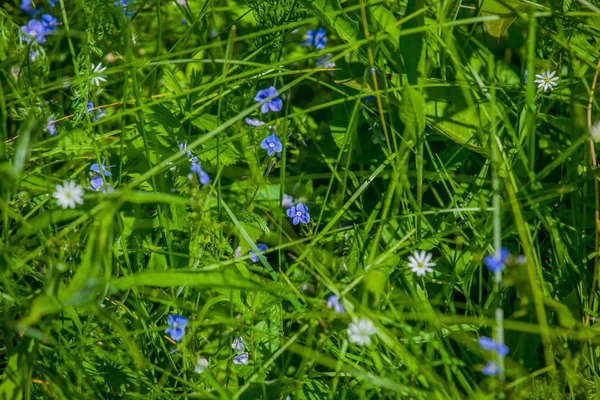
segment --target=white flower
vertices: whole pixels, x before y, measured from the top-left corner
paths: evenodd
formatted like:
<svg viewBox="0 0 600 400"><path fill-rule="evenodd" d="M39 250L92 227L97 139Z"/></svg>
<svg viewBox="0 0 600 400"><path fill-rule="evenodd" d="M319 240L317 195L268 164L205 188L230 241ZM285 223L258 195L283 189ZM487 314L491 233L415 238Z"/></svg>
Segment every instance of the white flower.
<svg viewBox="0 0 600 400"><path fill-rule="evenodd" d="M197 363L194 370L196 373L201 374L206 370L208 369L208 360L205 358L198 358L197 361Z"/></svg>
<svg viewBox="0 0 600 400"><path fill-rule="evenodd" d="M371 335L378 333L372 321L366 318L353 318L353 322L348 325L347 331L348 335L348 339L351 343L355 343L360 346L369 345L371 344Z"/></svg>
<svg viewBox="0 0 600 400"><path fill-rule="evenodd" d="M554 75L556 75L556 71L545 70L542 74L536 75L535 83L538 84L538 89L542 88L544 92L549 90L553 90L558 84L559 77Z"/></svg>
<svg viewBox="0 0 600 400"><path fill-rule="evenodd" d="M590 134L594 142L599 142L600 140L600 119L596 124L591 126L590 129Z"/></svg>
<svg viewBox="0 0 600 400"><path fill-rule="evenodd" d="M57 204L63 208L75 208L77 204L83 204L82 195L83 197L84 192L81 186L78 186L74 180L66 182L62 185L58 184L56 185L56 189L52 196L57 199Z"/></svg>
<svg viewBox="0 0 600 400"><path fill-rule="evenodd" d="M104 75L99 75L107 69L106 66L105 68L101 62L97 65L95 67L93 63L92 66L92 76L90 80L91 84L95 85L96 86L100 86L102 82L106 82L106 76Z"/></svg>
<svg viewBox="0 0 600 400"><path fill-rule="evenodd" d="M409 261L408 264L409 267L417 276L422 277L429 273L434 271L431 267L435 266L435 262L431 261L433 255L422 250L421 252L415 251L412 256L407 257Z"/></svg>

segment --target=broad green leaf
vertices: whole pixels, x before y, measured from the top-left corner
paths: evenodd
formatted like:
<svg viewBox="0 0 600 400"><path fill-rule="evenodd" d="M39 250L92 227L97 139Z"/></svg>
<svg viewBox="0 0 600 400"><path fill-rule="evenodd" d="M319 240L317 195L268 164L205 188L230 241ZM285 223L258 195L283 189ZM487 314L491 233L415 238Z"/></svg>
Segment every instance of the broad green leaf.
<svg viewBox="0 0 600 400"><path fill-rule="evenodd" d="M392 12L387 9L384 5L376 5L370 7L370 14L380 29L386 32L390 35L391 41L395 49L397 50L400 39L400 28L398 27L396 18Z"/></svg>
<svg viewBox="0 0 600 400"><path fill-rule="evenodd" d="M399 110L399 116L405 126L405 130L409 135L408 137L415 141L419 139L424 131L426 122L425 117L425 105L422 95L406 82L403 91L403 95Z"/></svg>
<svg viewBox="0 0 600 400"><path fill-rule="evenodd" d="M515 11L522 12L526 11L529 7L521 0L484 0L481 9L482 16L489 16L493 15L501 17L499 20L484 22L487 32L492 36L499 39L506 33L512 23L516 20L517 16Z"/></svg>

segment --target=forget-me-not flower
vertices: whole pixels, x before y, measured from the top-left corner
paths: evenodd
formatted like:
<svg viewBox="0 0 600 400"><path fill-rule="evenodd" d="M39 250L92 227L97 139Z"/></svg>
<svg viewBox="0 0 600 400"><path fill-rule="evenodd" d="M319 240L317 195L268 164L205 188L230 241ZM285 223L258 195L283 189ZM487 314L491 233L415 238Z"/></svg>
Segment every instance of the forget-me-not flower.
<svg viewBox="0 0 600 400"><path fill-rule="evenodd" d="M45 34L55 30L58 23L57 19L53 16L49 14L43 14L41 17L42 26L43 26Z"/></svg>
<svg viewBox="0 0 600 400"><path fill-rule="evenodd" d="M96 174L100 174L102 173L107 177L112 175L108 168L110 168L110 165L107 169L103 160L102 163L101 168L98 163L95 163L90 166L90 171L96 173Z"/></svg>
<svg viewBox="0 0 600 400"><path fill-rule="evenodd" d="M45 31L43 26L41 22L36 20L30 20L27 25L21 27L23 33L25 34L24 39L29 44L33 40L40 44L45 42Z"/></svg>
<svg viewBox="0 0 600 400"><path fill-rule="evenodd" d="M115 6L119 6L121 7L124 14L125 14L126 18L130 18L132 17L134 13L132 9L133 3L134 5L134 0L121 0L114 2Z"/></svg>
<svg viewBox="0 0 600 400"><path fill-rule="evenodd" d="M245 350L245 345L241 336L236 336L232 342L232 345L231 345L234 350L239 353L243 353Z"/></svg>
<svg viewBox="0 0 600 400"><path fill-rule="evenodd" d="M285 212L289 217L293 219L293 224L296 225L300 222L307 224L310 220L310 216L307 207L302 203L298 203L297 205L290 208Z"/></svg>
<svg viewBox="0 0 600 400"><path fill-rule="evenodd" d="M259 261L259 257L254 252L254 250L250 250L249 255L251 255L250 258L251 261L255 263ZM258 243L257 246L258 250L262 253L268 248L266 244L262 243ZM264 256L266 260L266 258L268 257Z"/></svg>
<svg viewBox="0 0 600 400"><path fill-rule="evenodd" d="M509 250L505 248L501 248L499 254L491 255L486 255L483 260L483 262L488 268L492 272L502 271L505 267L506 260L510 254Z"/></svg>
<svg viewBox="0 0 600 400"><path fill-rule="evenodd" d="M257 102L261 102L265 100L270 97L274 97L272 99L265 102L261 107L261 112L264 114L270 111L275 112L279 112L282 107L282 100L278 96L278 91L273 85L268 88L263 90L259 90L256 95L254 99Z"/></svg>
<svg viewBox="0 0 600 400"><path fill-rule="evenodd" d="M104 185L101 175L97 175L91 178L91 184L90 188L95 191L102 191L102 193L106 193L107 191ZM110 193L114 191L114 190L111 185L107 181L108 192Z"/></svg>
<svg viewBox="0 0 600 400"><path fill-rule="evenodd" d="M268 156L272 156L274 152L280 153L283 149L282 144L275 133L273 133L262 140L260 147L268 151Z"/></svg>
<svg viewBox="0 0 600 400"><path fill-rule="evenodd" d="M180 341L183 337L185 332L185 328L188 322L188 318L176 314L172 314L168 316L168 323L169 327L165 331L165 333L169 334L171 338L175 341Z"/></svg>
<svg viewBox="0 0 600 400"><path fill-rule="evenodd" d="M207 173L203 171L197 157L195 155L191 160L190 159L191 163L190 171L197 174L200 182L202 185L206 185L210 182L210 178Z"/></svg>
<svg viewBox="0 0 600 400"><path fill-rule="evenodd" d="M340 314L345 313L345 309L343 305L341 303L337 295L332 294L328 299L326 305L328 308L332 309L338 314Z"/></svg>
<svg viewBox="0 0 600 400"><path fill-rule="evenodd" d="M318 28L317 30L309 30L306 32L305 39L302 43L303 46L313 46L317 49L321 49L325 48L325 45L327 41L326 35L326 31L322 28Z"/></svg>

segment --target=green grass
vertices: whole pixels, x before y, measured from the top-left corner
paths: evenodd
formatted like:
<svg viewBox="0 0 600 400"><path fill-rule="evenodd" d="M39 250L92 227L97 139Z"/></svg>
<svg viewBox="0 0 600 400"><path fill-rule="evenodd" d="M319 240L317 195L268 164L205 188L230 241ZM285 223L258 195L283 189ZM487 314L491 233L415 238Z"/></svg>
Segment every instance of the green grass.
<svg viewBox="0 0 600 400"><path fill-rule="evenodd" d="M600 348L598 293L600 208L595 145L589 133L600 117L596 84L600 61L600 5L596 1L438 0L239 0L137 1L124 12L110 0L35 2L41 13L54 15L60 25L40 45L22 40L19 28L31 19L15 0L0 5L0 399L111 399L115 398L280 399L591 399L598 398ZM57 185L72 179L86 190L82 205L63 210L52 196ZM371 345L359 346L348 333L348 325L363 317L372 321L376 329ZM273 84L283 101L281 111L262 114L254 95ZM418 250L433 254L434 271L421 278L411 271L408 257ZM308 206L310 223L293 225L282 204L289 197ZM182 340L175 342L165 331L171 313L189 318ZM512 252L502 272L491 273L482 260L504 247ZM328 35L324 49L302 45L306 31L323 27ZM477 340L488 335L510 348L506 358L481 348ZM97 191L92 190L91 164L104 162L112 167ZM558 86L546 92L537 87L535 74L557 70ZM260 146L262 139L276 132L283 152L270 158ZM190 171L192 154L211 179L205 186ZM243 337L249 364L236 364L235 337ZM106 80L99 88L91 83L93 66L104 63ZM331 294L338 296L346 312L337 314L326 305ZM487 377L481 370L491 359L499 365L497 375ZM256 128L244 123L247 117L267 122ZM203 357L209 365L202 373L194 370ZM58 133L50 136L48 120ZM258 243L269 246L260 254Z"/></svg>

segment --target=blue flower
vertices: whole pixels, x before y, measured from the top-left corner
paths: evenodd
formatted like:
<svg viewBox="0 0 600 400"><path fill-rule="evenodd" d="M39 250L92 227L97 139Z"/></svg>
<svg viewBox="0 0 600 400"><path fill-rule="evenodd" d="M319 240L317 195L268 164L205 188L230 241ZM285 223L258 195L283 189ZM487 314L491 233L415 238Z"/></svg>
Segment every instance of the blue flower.
<svg viewBox="0 0 600 400"><path fill-rule="evenodd" d="M180 142L179 143L179 148L182 153L187 157L191 156L191 153L188 149L187 151L187 147L186 143ZM197 158L196 159L197 161Z"/></svg>
<svg viewBox="0 0 600 400"><path fill-rule="evenodd" d="M90 171L95 173L97 174L101 174L101 170L102 168L103 175L107 177L112 175L111 173L105 165L104 161L103 160L101 168L100 167L98 163L95 163L90 166Z"/></svg>
<svg viewBox="0 0 600 400"><path fill-rule="evenodd" d="M249 254L251 255L250 258L251 261L255 263L259 261L259 258L257 254L256 256L253 250L250 250ZM258 249L261 253L268 249L267 245L266 245L262 243L258 243L257 246ZM266 256L263 257L267 258Z"/></svg>
<svg viewBox="0 0 600 400"><path fill-rule="evenodd" d="M278 96L277 90L273 85L268 88L263 90L259 90L256 95L254 99L257 102L261 102L265 100L270 97L273 97L273 99L266 101L261 107L261 112L264 114L268 112L269 110L273 112L279 112L282 107L282 100Z"/></svg>
<svg viewBox="0 0 600 400"><path fill-rule="evenodd" d="M265 124L266 123L257 119L245 118L245 122L249 125L255 127L261 126Z"/></svg>
<svg viewBox="0 0 600 400"><path fill-rule="evenodd" d="M95 175L91 180L91 189L95 191L102 191L102 193L106 193L106 190L101 176L99 175ZM109 193L114 191L111 185L107 182L108 191Z"/></svg>
<svg viewBox="0 0 600 400"><path fill-rule="evenodd" d="M29 44L33 40L40 44L45 42L45 31L42 23L36 20L30 20L27 25L21 27L23 33L25 34L24 39Z"/></svg>
<svg viewBox="0 0 600 400"><path fill-rule="evenodd" d="M509 352L508 346L504 344L500 344L494 340L490 338L485 336L481 336L478 341L479 344L482 349L488 351L496 351L498 355L502 357L506 356Z"/></svg>
<svg viewBox="0 0 600 400"><path fill-rule="evenodd" d="M56 0L49 0L49 3L51 7L54 7L56 4Z"/></svg>
<svg viewBox="0 0 600 400"><path fill-rule="evenodd" d="M41 11L38 9L36 9L32 2L32 0L22 0L20 6L21 9L26 12L32 17L38 14Z"/></svg>
<svg viewBox="0 0 600 400"><path fill-rule="evenodd" d="M126 18L131 18L134 14L133 10L131 10L132 7L134 3L134 0L118 0L120 1L115 1L114 5L116 6L120 6L121 7L124 14L125 14Z"/></svg>
<svg viewBox="0 0 600 400"><path fill-rule="evenodd" d="M232 343L232 347L236 352L241 353L245 351L245 345L241 336L239 337L235 337Z"/></svg>
<svg viewBox="0 0 600 400"><path fill-rule="evenodd" d="M309 30L306 32L305 39L302 43L303 46L313 46L317 49L321 49L325 48L325 45L327 41L326 32L322 27L317 30Z"/></svg>
<svg viewBox="0 0 600 400"><path fill-rule="evenodd" d="M191 163L190 171L197 174L199 178L199 180L202 185L206 185L210 182L210 178L207 173L206 173L202 170L200 165L196 156L194 156L191 160L190 159Z"/></svg>
<svg viewBox="0 0 600 400"><path fill-rule="evenodd" d="M180 341L183 337L185 332L185 328L188 322L188 318L176 314L172 314L168 316L168 323L169 327L165 331L165 333L170 334L171 338L175 341Z"/></svg>
<svg viewBox="0 0 600 400"><path fill-rule="evenodd" d="M98 109L94 116L93 116L92 120L95 122L96 122L101 119L105 117L106 115L106 111L103 109Z"/></svg>
<svg viewBox="0 0 600 400"><path fill-rule="evenodd" d="M499 366L493 361L488 361L488 363L483 367L482 372L484 375L491 376L497 375L499 372Z"/></svg>
<svg viewBox="0 0 600 400"><path fill-rule="evenodd" d="M375 101L376 99L376 97L372 95L370 95L362 97L362 100L365 101Z"/></svg>
<svg viewBox="0 0 600 400"><path fill-rule="evenodd" d="M276 134L273 133L266 138L261 142L261 148L266 149L268 152L268 156L272 156L274 152L280 153L282 150L282 145L278 138Z"/></svg>
<svg viewBox="0 0 600 400"><path fill-rule="evenodd" d="M501 248L500 253L495 255L486 255L483 260L483 262L488 268L492 272L502 271L505 267L506 260L510 254L509 250L505 248Z"/></svg>
<svg viewBox="0 0 600 400"><path fill-rule="evenodd" d="M328 308L332 309L338 314L340 314L345 313L345 309L341 303L340 302L338 296L332 294L328 299L326 305Z"/></svg>
<svg viewBox="0 0 600 400"><path fill-rule="evenodd" d="M233 363L237 365L244 364L242 365L247 365L249 360L249 357L247 353L243 353L245 354L242 354L234 356Z"/></svg>
<svg viewBox="0 0 600 400"><path fill-rule="evenodd" d="M307 224L310 220L310 216L307 208L303 203L299 203L295 206L289 208L286 212L289 217L293 219L293 224L296 225L300 222Z"/></svg>
<svg viewBox="0 0 600 400"><path fill-rule="evenodd" d="M51 136L55 136L57 135L56 126L53 119L52 118L48 118L48 122L46 126L46 130Z"/></svg>
<svg viewBox="0 0 600 400"><path fill-rule="evenodd" d="M90 101L92 100L88 100L87 103L88 114L91 114L93 111L94 106L92 102Z"/></svg>
<svg viewBox="0 0 600 400"><path fill-rule="evenodd" d="M43 14L41 18L43 27L44 28L44 32L47 33L55 30L57 25L58 25L57 19L53 16L49 14Z"/></svg>

